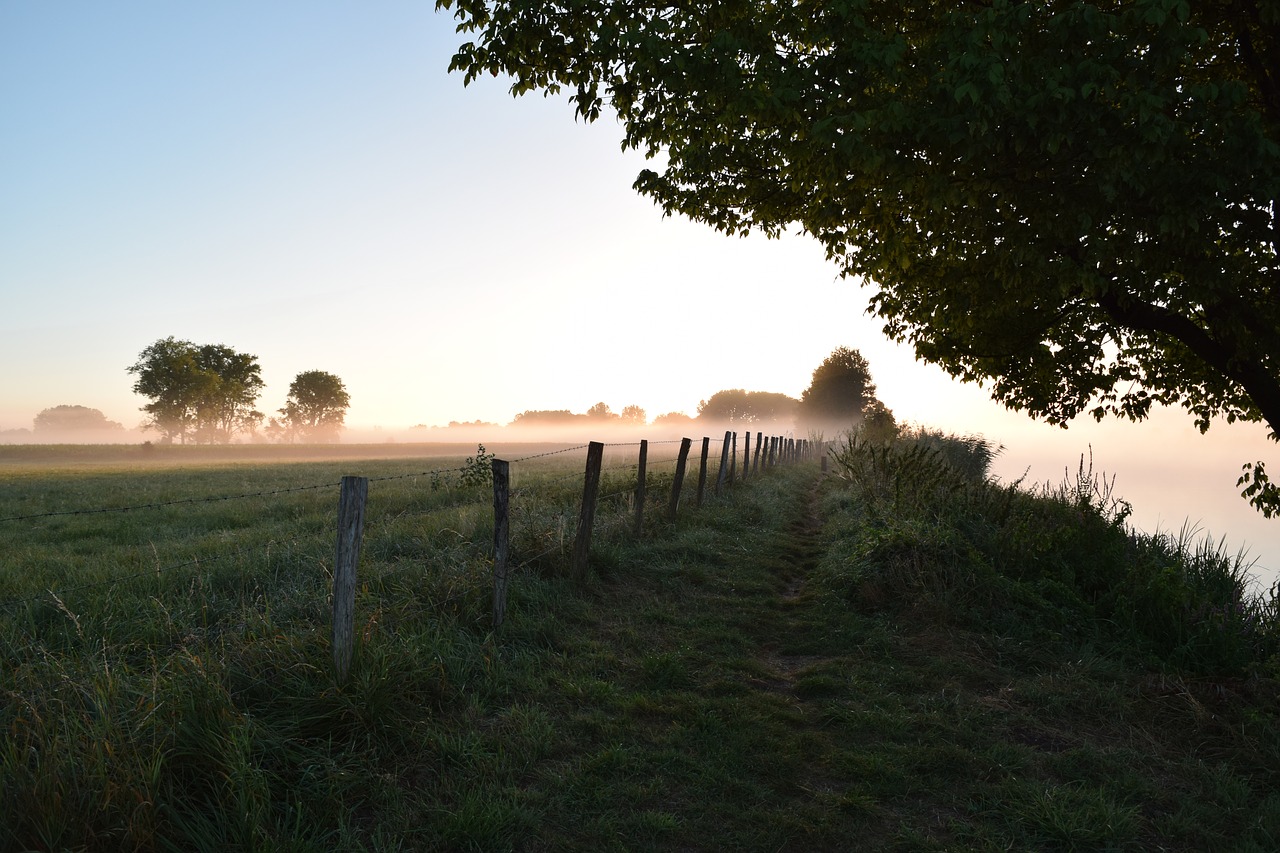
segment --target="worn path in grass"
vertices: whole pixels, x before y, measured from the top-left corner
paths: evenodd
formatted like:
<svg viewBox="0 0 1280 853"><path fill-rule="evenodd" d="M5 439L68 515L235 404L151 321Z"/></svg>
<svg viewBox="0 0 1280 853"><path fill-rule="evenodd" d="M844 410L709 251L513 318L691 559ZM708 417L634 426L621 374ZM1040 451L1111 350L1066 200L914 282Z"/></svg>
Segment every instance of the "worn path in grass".
<svg viewBox="0 0 1280 853"><path fill-rule="evenodd" d="M581 602L573 628L557 639L563 668L549 692L564 698L553 715L563 720L552 760L540 764L520 794L521 805L540 815L521 847L595 849L811 849L815 843L839 845L866 838L858 801L849 813L847 769L830 765L838 732L826 723L822 697L847 678L824 627L813 619L804 583L820 552L813 474L759 484L705 510L672 538L647 544L606 569Z"/></svg>
<svg viewBox="0 0 1280 853"><path fill-rule="evenodd" d="M1086 649L1055 658L1016 640L958 628L910 607L883 608L855 589L840 590L822 570L826 557L815 471L802 469L767 478L716 502L672 533L598 558L601 576L562 605L554 621L513 620L512 640L537 642L545 649L514 690L488 748L508 755L507 785L480 784L447 810L471 821L456 829L479 847L531 850L714 850L1265 849L1280 824L1280 799L1269 792L1264 758L1238 754L1240 715L1204 707L1204 691L1169 688Z"/></svg>
<svg viewBox="0 0 1280 853"><path fill-rule="evenodd" d="M874 803L862 790L861 769L849 760L848 731L833 714L833 702L851 684L851 663L863 638L817 614L806 581L821 552L814 472L788 474L736 494L703 512L669 539L650 543L604 571L555 638L558 668L536 692L558 696L556 744L522 782L512 804L531 832L516 847L550 849L837 849L881 833Z"/></svg>

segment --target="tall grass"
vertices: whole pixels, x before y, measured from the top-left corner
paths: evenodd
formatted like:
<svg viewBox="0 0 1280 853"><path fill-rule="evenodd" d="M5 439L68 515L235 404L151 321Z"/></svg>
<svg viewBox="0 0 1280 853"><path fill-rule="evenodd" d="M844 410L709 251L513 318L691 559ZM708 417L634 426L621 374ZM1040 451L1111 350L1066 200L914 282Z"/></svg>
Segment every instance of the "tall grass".
<svg viewBox="0 0 1280 853"><path fill-rule="evenodd" d="M424 713L458 714L500 692L525 663L521 643L500 644L491 631L492 495L461 460L433 459L419 471L412 460L361 461L358 472L371 477L356 607L357 650L350 680L340 687L333 679L328 632L338 484L351 462L66 471L10 468L11 487L1 497L0 548L0 849L224 849L396 847L415 837L425 802L454 817L430 820L436 845L455 835L481 847L506 845L519 817L469 791L472 764L496 760L449 726L422 731ZM507 606L516 614L562 596L582 489L581 454L537 459L516 468L511 555L517 569ZM633 527L634 458L614 458L606 469L596 521L594 565L606 572ZM502 774L546 748L523 734L541 725L535 714L502 739ZM659 526L671 478L668 464L652 463L650 529ZM540 644L550 635L540 621L513 617L507 635ZM439 772L446 778L425 797L405 798L415 774Z"/></svg>
<svg viewBox="0 0 1280 853"><path fill-rule="evenodd" d="M845 540L845 552L831 578L850 594L948 613L955 618L992 622L1021 633L1033 624L1047 637L1090 633L1181 669L1224 677L1277 672L1280 628L1276 615L1279 589L1255 590L1245 557L1185 530L1179 536L1141 534L1126 526L1131 507L1113 494L1112 485L1083 459L1073 477L1034 488L994 482L987 475L998 448L980 438L916 429L889 443L865 442L852 435L833 454L837 472L849 485L832 500L857 503L853 513L867 524Z"/></svg>
<svg viewBox="0 0 1280 853"><path fill-rule="evenodd" d="M1280 831L1280 798L1273 794L1279 748L1271 706L1213 704L1188 673L1229 692L1269 653L1222 639L1271 636L1276 598L1235 597L1213 549L1200 561L1174 538L1145 546L1125 529L1122 509L1086 469L1059 489L1012 488L988 482L981 443L909 436L894 446L842 446L836 476L819 484L816 463L754 474L751 483L665 519L671 466L650 456L650 507L642 537L633 536L633 453L607 460L588 585L564 577L582 489L581 457L540 459L513 472L513 564L507 618L500 632L490 624L489 494L445 477L407 476L404 461L359 467L372 481L357 601L357 648L349 681L335 684L327 633L338 480L351 464L32 475L0 500L0 518L66 508L151 503L288 486L298 491L108 514L48 516L0 525L0 850L1031 849L1266 849ZM1169 619L1153 594L1144 612L1133 611L1143 580L1178 604ZM1159 572L1123 566L1146 546L1168 563ZM1231 622L1243 607L1264 627L1250 635Z"/></svg>
<svg viewBox="0 0 1280 853"><path fill-rule="evenodd" d="M486 544L493 534L484 488L460 489L446 476L403 476L404 461L364 465L374 477L359 582L359 652L350 684L333 683L327 635L337 489L308 487L336 482L342 469L333 464L101 472L42 478L28 473L0 504L0 517L29 516L0 526L0 649L3 653L0 770L0 849L258 849L282 844L347 848L371 843L373 828L363 814L396 814L399 785L386 771L395 764L396 727L486 678L489 577ZM40 516L68 508L98 509L135 506L132 511ZM219 494L229 501L199 502Z"/></svg>

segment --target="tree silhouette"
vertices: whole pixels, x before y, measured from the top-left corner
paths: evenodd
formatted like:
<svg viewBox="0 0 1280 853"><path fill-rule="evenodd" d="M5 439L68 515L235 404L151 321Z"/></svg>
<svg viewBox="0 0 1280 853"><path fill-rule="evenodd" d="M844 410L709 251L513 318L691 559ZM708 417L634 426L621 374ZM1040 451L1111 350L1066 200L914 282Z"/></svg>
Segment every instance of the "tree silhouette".
<svg viewBox="0 0 1280 853"><path fill-rule="evenodd" d="M876 400L876 389L871 377L867 360L855 349L839 347L813 372L810 385L802 394L799 409L800 420L809 427L817 429L847 429L861 422L868 406Z"/></svg>
<svg viewBox="0 0 1280 853"><path fill-rule="evenodd" d="M981 381L997 401L1061 425L1082 414L1143 419L1154 405L1180 406L1203 431L1215 417L1261 423L1280 441L1280 14L1274 0L1021 3L947 3L877 0L854 3L693 2L666 4L437 0L437 7L452 10L466 39L450 64L470 81L482 75L510 75L512 93L566 91L580 118L617 117L625 147L661 156L633 182L668 214L683 214L733 235L798 229L818 240L843 274L874 286L871 304L889 338L913 344L918 357L965 381ZM1280 513L1280 490L1257 464L1242 482L1255 507Z"/></svg>
<svg viewBox="0 0 1280 853"><path fill-rule="evenodd" d="M350 404L350 397L341 378L331 373L314 370L299 373L291 383L285 406L279 410L281 417L279 422L286 437L292 441L295 437L312 442L336 442L343 427L347 410Z"/></svg>

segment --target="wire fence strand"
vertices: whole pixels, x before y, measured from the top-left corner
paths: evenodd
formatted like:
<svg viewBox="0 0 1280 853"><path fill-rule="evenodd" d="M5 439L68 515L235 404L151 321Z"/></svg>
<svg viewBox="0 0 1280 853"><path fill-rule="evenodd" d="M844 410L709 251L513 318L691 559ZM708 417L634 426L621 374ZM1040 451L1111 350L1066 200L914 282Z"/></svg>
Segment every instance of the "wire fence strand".
<svg viewBox="0 0 1280 853"><path fill-rule="evenodd" d="M566 484L584 482L585 471L573 471L559 476L540 475L535 482L511 491L513 528L551 522L550 535L559 539L555 544L531 556L524 557L513 567L521 570L553 554L562 553L578 532L576 512L568 509L547 515L548 506L529 506L523 498L546 497L569 504L573 495L554 495ZM37 592L0 599L0 612L51 597L61 604L61 596L120 585L144 577L163 577L184 569L213 567L258 556L263 551L245 546L161 565L156 566L95 581L58 588L48 587ZM257 498L268 498L340 487L341 483L326 483L108 507L84 508L2 516L0 522L15 522L73 516L89 516L191 506ZM474 499L456 500L424 508L402 507L368 519L366 527L378 537L376 531L390 531L390 527L467 507L482 507L486 501L478 495ZM369 477L369 483L384 483L428 477L435 483L455 475L461 477L477 470L470 458L467 465ZM606 478L606 490L596 500L621 506L632 503L638 484L634 482L619 484L613 476ZM582 444L516 458L513 463L525 463L582 451L590 445ZM624 460L603 469L611 475L627 471L632 481L638 472L639 460ZM707 455L705 472L713 479L723 457ZM412 544L416 541L402 538L384 545L384 554L400 554L403 541ZM649 469L679 462L679 457L645 462ZM606 448L639 448L640 442L606 445ZM661 440L649 444L679 444L681 440ZM489 544L476 548L478 555L489 552ZM692 477L683 484L683 490L693 489ZM270 561L271 542L264 549ZM455 531L464 540L467 534Z"/></svg>

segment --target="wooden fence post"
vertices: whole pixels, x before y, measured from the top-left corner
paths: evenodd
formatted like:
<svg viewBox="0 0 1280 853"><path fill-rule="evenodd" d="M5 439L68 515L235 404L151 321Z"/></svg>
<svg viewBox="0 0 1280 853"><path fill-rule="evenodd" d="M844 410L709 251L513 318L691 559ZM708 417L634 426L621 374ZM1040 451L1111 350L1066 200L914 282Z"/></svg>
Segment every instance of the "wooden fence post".
<svg viewBox="0 0 1280 853"><path fill-rule="evenodd" d="M704 436L702 441L701 460L696 500L696 504L699 508L703 505L709 452L709 437Z"/></svg>
<svg viewBox="0 0 1280 853"><path fill-rule="evenodd" d="M732 434L730 459L729 464L728 481L731 486L736 482L737 460L737 433L735 430Z"/></svg>
<svg viewBox="0 0 1280 853"><path fill-rule="evenodd" d="M731 431L726 431L724 435L717 479L715 487L715 494L719 496L726 479L726 474L731 453L730 445L731 441Z"/></svg>
<svg viewBox="0 0 1280 853"><path fill-rule="evenodd" d="M748 478L751 460L751 434L749 430L744 432L744 453L742 467L742 478L745 483Z"/></svg>
<svg viewBox="0 0 1280 853"><path fill-rule="evenodd" d="M761 459L763 440L763 435L762 431L758 431L756 435L756 444L753 468L759 473L761 464Z"/></svg>
<svg viewBox="0 0 1280 853"><path fill-rule="evenodd" d="M643 516L646 488L646 474L648 441L642 439L640 443L635 501L636 508L634 533L637 538L642 535L643 527Z"/></svg>
<svg viewBox="0 0 1280 853"><path fill-rule="evenodd" d="M509 540L509 462L495 459L491 462L493 478L494 532L494 592L492 621L495 630L501 626L504 620L507 595Z"/></svg>
<svg viewBox="0 0 1280 853"><path fill-rule="evenodd" d="M686 470L687 460L691 448L692 440L688 438L682 438L673 482L668 514L671 521L676 518Z"/></svg>
<svg viewBox="0 0 1280 853"><path fill-rule="evenodd" d="M367 499L368 479L364 477L346 476L341 479L334 576L332 642L336 681L342 685L347 679L353 655L354 637L354 604L356 584L356 572L361 548L365 508Z"/></svg>
<svg viewBox="0 0 1280 853"><path fill-rule="evenodd" d="M599 442L590 442L588 448L583 496L577 533L575 538L571 569L574 580L580 584L586 582L590 542L596 506L604 445Z"/></svg>

